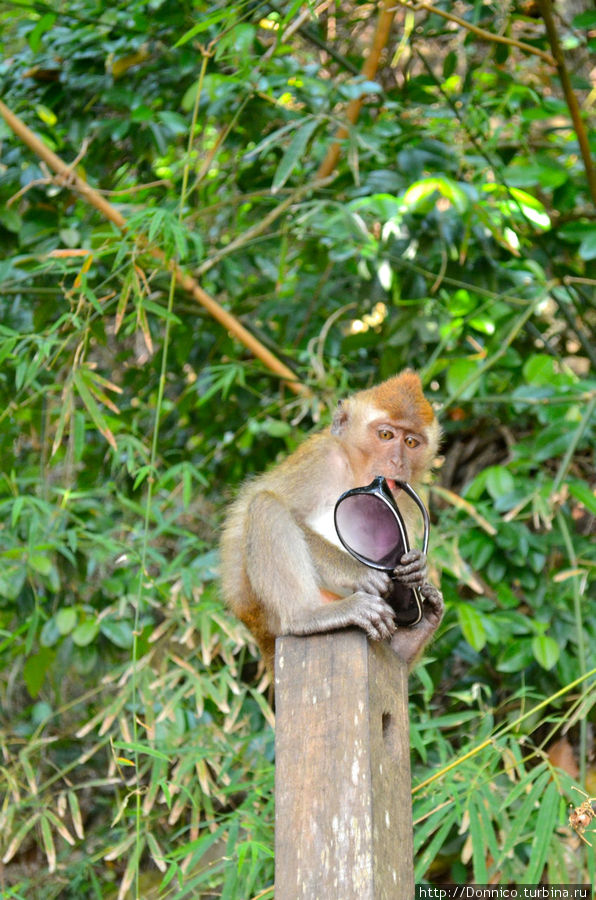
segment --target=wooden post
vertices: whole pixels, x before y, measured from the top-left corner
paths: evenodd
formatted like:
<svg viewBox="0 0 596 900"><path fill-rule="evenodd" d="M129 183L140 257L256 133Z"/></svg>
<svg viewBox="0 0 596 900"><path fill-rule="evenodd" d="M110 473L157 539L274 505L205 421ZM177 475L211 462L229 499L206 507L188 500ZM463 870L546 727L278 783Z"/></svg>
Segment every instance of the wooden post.
<svg viewBox="0 0 596 900"><path fill-rule="evenodd" d="M277 640L275 674L276 708L276 821L275 900L400 900L414 896L413 855L408 714L407 667L386 644L369 641L361 630L347 630L305 637L284 636Z"/></svg>

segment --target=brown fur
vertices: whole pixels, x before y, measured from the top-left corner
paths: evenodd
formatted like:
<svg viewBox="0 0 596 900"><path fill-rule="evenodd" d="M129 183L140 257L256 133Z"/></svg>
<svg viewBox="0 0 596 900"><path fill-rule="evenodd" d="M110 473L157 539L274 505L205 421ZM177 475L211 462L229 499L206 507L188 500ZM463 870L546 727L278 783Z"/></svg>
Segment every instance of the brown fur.
<svg viewBox="0 0 596 900"><path fill-rule="evenodd" d="M368 393L373 404L386 411L391 419L398 421L407 421L412 429L421 431L430 426L435 418L434 412L430 403L424 396L421 390L420 380L417 374L410 370L406 370L400 374L389 379L369 391L361 392L358 396L366 403Z"/></svg>
<svg viewBox="0 0 596 900"><path fill-rule="evenodd" d="M283 633L306 634L357 625L375 639L388 639L408 660L416 656L440 620L442 602L429 601L435 612L423 628L395 629L392 611L382 598L389 585L389 576L362 565L337 545L332 523L334 503L345 490L370 483L376 475L408 481L416 486L430 469L437 450L440 431L431 406L422 393L419 376L407 370L376 387L355 394L340 405L331 426L310 438L281 463L243 486L226 519L221 542L221 572L223 592L229 606L254 634L268 664L272 665L275 637ZM419 555L394 573L423 587L425 560ZM409 513L405 497L399 499L408 524Z"/></svg>

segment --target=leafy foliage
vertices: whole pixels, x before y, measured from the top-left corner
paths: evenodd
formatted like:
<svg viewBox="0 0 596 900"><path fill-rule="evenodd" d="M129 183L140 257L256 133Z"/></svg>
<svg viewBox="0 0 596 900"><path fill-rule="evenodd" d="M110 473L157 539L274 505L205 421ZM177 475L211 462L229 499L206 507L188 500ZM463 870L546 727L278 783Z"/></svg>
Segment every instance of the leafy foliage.
<svg viewBox="0 0 596 900"><path fill-rule="evenodd" d="M122 235L1 124L0 455L0 603L2 802L0 825L7 897L269 896L272 879L272 715L264 696L268 684L245 632L221 607L216 586L216 533L231 487L296 445L304 431L325 421L337 394L412 366L420 370L445 426L444 458L430 495L435 519L432 560L449 606L442 632L411 683L418 879L577 882L594 875L594 853L577 853L565 825L574 766L557 764L550 747L564 732L580 763L579 780L595 795L586 724L596 701L595 675L583 681L596 628L587 600L594 573L594 297L596 245L595 203L565 94L555 86L544 22L498 4L464 3L464 22L484 27L484 37L434 10L399 9L385 64L372 82L359 75L372 23L369 6L337 3L295 31L302 5L137 1L122 7L81 0L58 8L6 4L2 12L2 101L125 216L128 230ZM169 261L175 260L313 387L312 397L293 397L170 278ZM576 59L573 86L590 136L589 65L596 21L590 11L569 22L558 19L559 40ZM359 120L346 131L336 177L319 184L315 178L350 101L364 99Z"/></svg>

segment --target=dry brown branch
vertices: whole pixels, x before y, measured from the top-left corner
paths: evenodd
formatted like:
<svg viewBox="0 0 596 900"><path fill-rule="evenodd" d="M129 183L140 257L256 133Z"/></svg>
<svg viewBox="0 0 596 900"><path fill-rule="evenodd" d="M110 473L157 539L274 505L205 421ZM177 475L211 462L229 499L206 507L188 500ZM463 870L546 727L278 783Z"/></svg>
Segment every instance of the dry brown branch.
<svg viewBox="0 0 596 900"><path fill-rule="evenodd" d="M411 3L406 0L394 0L400 5L414 11L424 10L435 14L455 23L485 40L498 43L506 44L517 48L525 52L538 56L551 66L556 66L556 61L552 56L527 43L490 32L475 25L451 13L445 11L426 2L421 2Z"/></svg>
<svg viewBox="0 0 596 900"><path fill-rule="evenodd" d="M569 110L580 148L592 201L596 204L596 171L592 157L588 138L577 98L573 90L564 55L560 44L554 19L551 0L539 0L540 11L545 24L547 34L559 76L566 103Z"/></svg>
<svg viewBox="0 0 596 900"><path fill-rule="evenodd" d="M382 0L372 45L362 68L361 75L367 80L374 80L377 72L382 52L388 42L391 28L395 14L394 0ZM341 126L336 133L334 143L330 146L324 159L320 166L316 176L316 180L328 177L333 171L340 155L341 143L348 135L349 131L347 127ZM346 119L352 125L356 122L363 102L363 97L351 100L346 109Z"/></svg>
<svg viewBox="0 0 596 900"><path fill-rule="evenodd" d="M164 254L159 248L151 246L142 246L145 250L165 268L173 274L179 286L191 294L208 312L217 321L237 339L271 371L282 379L295 394L307 394L311 393L307 386L297 380L296 375L286 366L239 322L237 318L228 312L204 290L194 278L187 273L173 260L167 260ZM75 190L108 220L124 233L128 232L127 223L124 217L94 189L41 141L4 103L0 101L0 113L8 125L19 138L57 174L67 180L69 188ZM143 241L131 235L141 246Z"/></svg>

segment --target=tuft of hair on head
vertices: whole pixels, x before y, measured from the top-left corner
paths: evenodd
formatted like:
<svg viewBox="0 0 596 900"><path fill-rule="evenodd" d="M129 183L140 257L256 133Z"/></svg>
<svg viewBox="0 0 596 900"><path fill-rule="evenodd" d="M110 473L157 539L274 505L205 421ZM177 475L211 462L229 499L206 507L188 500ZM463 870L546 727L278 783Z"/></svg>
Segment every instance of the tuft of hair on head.
<svg viewBox="0 0 596 900"><path fill-rule="evenodd" d="M420 378L417 373L407 369L397 375L366 391L361 392L362 399L369 400L378 408L384 411L395 421L409 421L412 427L416 427L422 430L432 424L435 419L435 415L432 406L423 393Z"/></svg>

